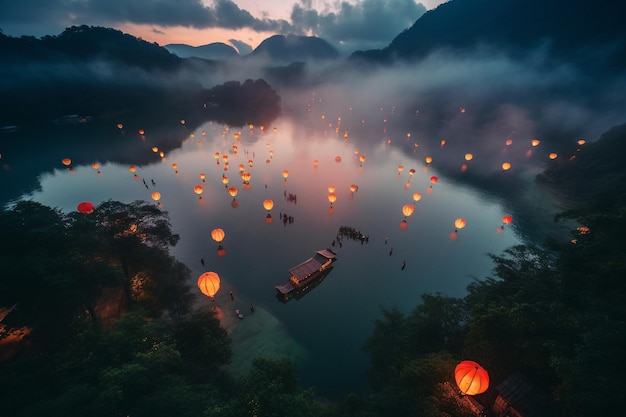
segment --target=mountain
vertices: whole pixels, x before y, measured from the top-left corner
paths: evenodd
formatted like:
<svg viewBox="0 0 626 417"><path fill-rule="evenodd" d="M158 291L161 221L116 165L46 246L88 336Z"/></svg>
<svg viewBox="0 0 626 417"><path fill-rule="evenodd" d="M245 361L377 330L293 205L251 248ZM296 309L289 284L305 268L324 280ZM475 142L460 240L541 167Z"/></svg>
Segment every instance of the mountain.
<svg viewBox="0 0 626 417"><path fill-rule="evenodd" d="M594 65L590 60L599 60L611 67L625 68L626 64L626 34L622 23L619 3L608 0L600 0L592 4L580 1L566 2L559 0L451 0L426 13L409 28L398 35L387 47L380 50L357 51L351 57L383 62L396 59L411 60L422 58L434 51L444 49L455 51L468 50L478 46L490 46L513 53L525 54L543 46L548 46L550 56L561 59L574 60L583 65Z"/></svg>
<svg viewBox="0 0 626 417"><path fill-rule="evenodd" d="M292 35L274 35L262 42L249 56L259 58L266 58L275 62L288 63L300 61L323 60L333 60L339 57L338 51L327 42L320 38Z"/></svg>
<svg viewBox="0 0 626 417"><path fill-rule="evenodd" d="M193 57L202 58L210 60L220 60L234 58L239 56L238 52L233 47L221 42L217 42L195 47L184 44L168 44L164 46L165 49L181 58L188 58Z"/></svg>

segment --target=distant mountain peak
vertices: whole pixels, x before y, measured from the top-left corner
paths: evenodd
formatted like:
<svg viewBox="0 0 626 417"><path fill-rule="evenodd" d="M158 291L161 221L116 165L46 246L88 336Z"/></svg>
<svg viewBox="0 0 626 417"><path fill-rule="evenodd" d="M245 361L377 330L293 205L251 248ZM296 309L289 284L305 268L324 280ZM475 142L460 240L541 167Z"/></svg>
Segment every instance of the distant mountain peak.
<svg viewBox="0 0 626 417"><path fill-rule="evenodd" d="M324 60L333 60L339 57L338 51L327 42L321 38L309 36L303 36L290 34L288 35L274 35L264 40L250 55L254 57L262 57L283 63L287 63L299 61Z"/></svg>

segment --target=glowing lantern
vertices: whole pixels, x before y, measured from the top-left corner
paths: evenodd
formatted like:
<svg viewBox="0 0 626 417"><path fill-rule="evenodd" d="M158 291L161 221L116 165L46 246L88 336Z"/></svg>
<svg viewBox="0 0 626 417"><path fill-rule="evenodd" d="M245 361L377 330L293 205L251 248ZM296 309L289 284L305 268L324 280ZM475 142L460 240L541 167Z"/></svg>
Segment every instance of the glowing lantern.
<svg viewBox="0 0 626 417"><path fill-rule="evenodd" d="M199 276L197 283L199 288L202 293L212 299L213 299L220 287L220 279L217 273L213 272L205 272Z"/></svg>
<svg viewBox="0 0 626 417"><path fill-rule="evenodd" d="M117 124L117 128L121 130L122 128L123 130L123 124L119 123Z"/></svg>
<svg viewBox="0 0 626 417"><path fill-rule="evenodd" d="M415 174L416 170L412 168L409 170L409 174L411 178L414 174Z"/></svg>
<svg viewBox="0 0 626 417"><path fill-rule="evenodd" d="M331 205L332 208L332 206L335 201L336 203L337 197L335 193L331 192L332 193L329 193L327 198Z"/></svg>
<svg viewBox="0 0 626 417"><path fill-rule="evenodd" d="M212 239L218 243L219 244L222 242L225 236L225 232L221 229L219 228L215 228L217 229L212 230L211 235Z"/></svg>
<svg viewBox="0 0 626 417"><path fill-rule="evenodd" d="M226 189L229 181L229 180L227 176L223 175L222 174L221 182L225 185Z"/></svg>
<svg viewBox="0 0 626 417"><path fill-rule="evenodd" d="M505 146L509 146L512 145L513 141L512 139L507 139L505 143L507 145Z"/></svg>
<svg viewBox="0 0 626 417"><path fill-rule="evenodd" d="M426 164L428 164L432 163L432 159L433 160L431 156L427 156L425 159Z"/></svg>
<svg viewBox="0 0 626 417"><path fill-rule="evenodd" d="M91 165L93 169L97 170L99 169L99 165L98 163L94 163Z"/></svg>
<svg viewBox="0 0 626 417"><path fill-rule="evenodd" d="M193 187L194 192L198 195L201 195L203 192L203 187L201 185L197 185Z"/></svg>
<svg viewBox="0 0 626 417"><path fill-rule="evenodd" d="M399 174L404 170L404 166L402 165L398 165L398 174Z"/></svg>
<svg viewBox="0 0 626 417"><path fill-rule="evenodd" d="M199 176L200 179L204 182L205 182L206 175L204 173L200 173Z"/></svg>
<svg viewBox="0 0 626 417"><path fill-rule="evenodd" d="M93 203L85 201L78 204L77 209L78 212L85 214L89 214L93 212L94 211L94 207Z"/></svg>
<svg viewBox="0 0 626 417"><path fill-rule="evenodd" d="M136 167L134 165L130 165L129 170L131 173L135 173L136 171Z"/></svg>
<svg viewBox="0 0 626 417"><path fill-rule="evenodd" d="M158 147L154 146L156 147L152 147L151 150L155 153L157 153L159 151Z"/></svg>
<svg viewBox="0 0 626 417"><path fill-rule="evenodd" d="M513 219L511 215L504 215L502 218L502 223L506 225L511 223Z"/></svg>
<svg viewBox="0 0 626 417"><path fill-rule="evenodd" d="M502 170L506 171L510 169L511 168L511 164L508 162L503 162L501 166Z"/></svg>
<svg viewBox="0 0 626 417"><path fill-rule="evenodd" d="M223 156L222 154L222 160L225 162L223 163L228 163L229 158L228 155L224 154Z"/></svg>
<svg viewBox="0 0 626 417"><path fill-rule="evenodd" d="M285 181L286 181L289 175L289 171L287 170L283 170L282 173L282 175Z"/></svg>
<svg viewBox="0 0 626 417"><path fill-rule="evenodd" d="M531 146L535 147L539 145L540 143L541 142L537 139L532 139L531 142Z"/></svg>
<svg viewBox="0 0 626 417"><path fill-rule="evenodd" d="M238 193L238 189L235 187L229 187L228 190L229 195L234 198L235 198Z"/></svg>
<svg viewBox="0 0 626 417"><path fill-rule="evenodd" d="M180 122L181 125L185 125L186 121L183 119L181 119Z"/></svg>
<svg viewBox="0 0 626 417"><path fill-rule="evenodd" d="M557 156L557 153L550 153L549 155L549 159L553 160L557 158L558 154Z"/></svg>
<svg viewBox="0 0 626 417"><path fill-rule="evenodd" d="M464 395L476 395L485 392L489 386L489 376L486 370L477 363L469 360L466 360L459 363L456 367L454 372L456 384Z"/></svg>
<svg viewBox="0 0 626 417"><path fill-rule="evenodd" d="M63 158L61 162L62 162L63 165L67 166L71 165L71 159L69 158Z"/></svg>
<svg viewBox="0 0 626 417"><path fill-rule="evenodd" d="M405 218L411 216L413 213L415 208L414 205L409 204L402 206L402 213L404 214Z"/></svg>
<svg viewBox="0 0 626 417"><path fill-rule="evenodd" d="M273 208L274 204L274 203L271 199L267 199L263 201L263 206L268 212Z"/></svg>
<svg viewBox="0 0 626 417"><path fill-rule="evenodd" d="M459 218L455 220L454 224L456 231L465 227L466 225L466 220L462 218Z"/></svg>
<svg viewBox="0 0 626 417"><path fill-rule="evenodd" d="M214 154L214 158L215 158L217 163L219 164L220 153L219 152L215 152Z"/></svg>
<svg viewBox="0 0 626 417"><path fill-rule="evenodd" d="M328 186L328 191L329 193L333 193L337 190L336 189L335 187L331 185L332 186Z"/></svg>
<svg viewBox="0 0 626 417"><path fill-rule="evenodd" d="M360 163L361 163L365 162L366 158L364 155L360 155L359 159Z"/></svg>
<svg viewBox="0 0 626 417"><path fill-rule="evenodd" d="M584 145L587 142L583 139L581 139L577 141L577 144L580 146Z"/></svg>
<svg viewBox="0 0 626 417"><path fill-rule="evenodd" d="M314 168L315 167L317 167L319 165L319 161L317 159L313 161Z"/></svg>
<svg viewBox="0 0 626 417"><path fill-rule="evenodd" d="M417 192L416 191L413 195L413 201L416 202L420 200L421 200L422 196L421 193Z"/></svg>
<svg viewBox="0 0 626 417"><path fill-rule="evenodd" d="M146 132L142 129L139 129L138 133L143 136L145 133Z"/></svg>
<svg viewBox="0 0 626 417"><path fill-rule="evenodd" d="M173 168L171 169L177 170L178 168L178 164L176 163L172 163L171 167Z"/></svg>
<svg viewBox="0 0 626 417"><path fill-rule="evenodd" d="M351 183L350 188L351 193L353 193L357 191L358 190L358 186L356 184L352 184Z"/></svg>
<svg viewBox="0 0 626 417"><path fill-rule="evenodd" d="M446 140L444 139L443 138L440 142L440 147L444 147L446 143Z"/></svg>
<svg viewBox="0 0 626 417"><path fill-rule="evenodd" d="M466 161L471 161L473 158L473 154L471 153L466 153L464 157Z"/></svg>
<svg viewBox="0 0 626 417"><path fill-rule="evenodd" d="M251 178L251 174L248 172L244 172L241 174L241 178L242 178L244 184L249 184Z"/></svg>
<svg viewBox="0 0 626 417"><path fill-rule="evenodd" d="M430 183L433 184L437 183L438 181L438 177L436 176L431 176L430 179Z"/></svg>
<svg viewBox="0 0 626 417"><path fill-rule="evenodd" d="M341 156L337 156L336 155L335 160L337 163L341 162L342 159Z"/></svg>
<svg viewBox="0 0 626 417"><path fill-rule="evenodd" d="M161 194L159 192L155 191L151 193L151 196L153 200L158 202L160 200L161 196Z"/></svg>

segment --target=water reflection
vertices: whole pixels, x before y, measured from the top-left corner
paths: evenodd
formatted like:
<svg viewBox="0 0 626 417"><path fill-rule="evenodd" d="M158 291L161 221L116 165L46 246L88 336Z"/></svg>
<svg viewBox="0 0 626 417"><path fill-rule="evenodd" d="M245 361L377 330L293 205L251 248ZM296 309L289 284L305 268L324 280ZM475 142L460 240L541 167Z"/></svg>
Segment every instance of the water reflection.
<svg viewBox="0 0 626 417"><path fill-rule="evenodd" d="M380 313L380 307L397 306L407 313L415 307L423 292L462 296L469 281L489 275L492 266L487 253L497 253L525 239L516 226L520 207L515 211L496 196L449 177L437 168L441 155L434 154L428 163L421 154L391 144L386 135L372 129L366 142L367 129L358 128L355 135L320 120L298 121L284 117L270 127L250 126L234 130L208 122L194 127L179 124L169 130L130 135L110 149L101 144L88 151L73 142L46 147L50 152L41 152L10 163L19 171L31 170L39 176L19 184L20 199L31 199L70 212L81 202L149 200L170 213L173 229L182 238L171 253L193 270L191 286L203 271L217 271L223 285L213 301L199 297L198 303L211 303L222 311L222 321L236 340L234 368L243 369L254 356L289 356L298 361L304 385L316 385L324 394L365 387L367 360L361 349ZM276 299L275 285L289 278L288 268L307 259L313 251L331 247L338 255L331 276L305 296L283 304ZM355 228L368 239L336 239L342 227ZM212 230L223 229L224 239L217 244L212 237ZM512 213L514 221L502 229L502 216ZM61 165L61 158L71 154L72 169ZM466 219L466 225L455 233L455 222L459 218ZM122 133L109 130L97 140ZM402 210L407 204L413 208L409 217ZM243 319L236 319L235 311L245 312ZM274 203L269 209L262 203L268 199ZM172 141L156 140L171 135ZM109 158L107 152L116 153L116 158Z"/></svg>

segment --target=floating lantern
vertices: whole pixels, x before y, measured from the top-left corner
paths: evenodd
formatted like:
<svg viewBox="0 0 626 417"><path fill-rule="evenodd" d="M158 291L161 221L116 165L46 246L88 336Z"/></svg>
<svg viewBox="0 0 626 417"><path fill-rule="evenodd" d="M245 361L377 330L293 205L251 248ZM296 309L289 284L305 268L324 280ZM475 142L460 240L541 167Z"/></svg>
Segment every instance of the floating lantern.
<svg viewBox="0 0 626 417"><path fill-rule="evenodd" d="M94 207L93 203L86 201L78 204L77 209L78 212L85 214L90 214L94 211Z"/></svg>
<svg viewBox="0 0 626 417"><path fill-rule="evenodd" d="M465 227L466 225L466 220L462 218L457 218L454 223L455 229L455 231L457 231Z"/></svg>
<svg viewBox="0 0 626 417"><path fill-rule="evenodd" d="M510 169L511 168L511 164L508 162L503 162L501 166L502 170L506 171Z"/></svg>
<svg viewBox="0 0 626 417"><path fill-rule="evenodd" d="M198 277L197 284L201 292L213 300L220 287L220 279L218 274L214 272L206 272Z"/></svg>
<svg viewBox="0 0 626 417"><path fill-rule="evenodd" d="M161 194L159 192L155 191L151 193L151 195L152 199L157 202L160 200L161 196Z"/></svg>
<svg viewBox="0 0 626 417"><path fill-rule="evenodd" d="M218 243L219 245L222 242L225 236L225 232L221 229L219 228L217 228L212 230L211 235L212 239Z"/></svg>
<svg viewBox="0 0 626 417"><path fill-rule="evenodd" d="M72 162L70 158L63 158L61 161L63 165L67 166L71 165L71 161Z"/></svg>
<svg viewBox="0 0 626 417"><path fill-rule="evenodd" d="M402 213L404 214L405 218L410 216L413 214L415 207L415 206L411 204L407 204L402 207Z"/></svg>
<svg viewBox="0 0 626 417"><path fill-rule="evenodd" d="M456 367L454 372L455 380L463 395L474 395L482 393L488 389L489 383L489 376L486 370L477 363L473 361L466 360L459 363Z"/></svg>

